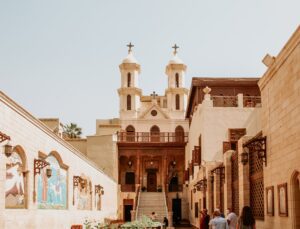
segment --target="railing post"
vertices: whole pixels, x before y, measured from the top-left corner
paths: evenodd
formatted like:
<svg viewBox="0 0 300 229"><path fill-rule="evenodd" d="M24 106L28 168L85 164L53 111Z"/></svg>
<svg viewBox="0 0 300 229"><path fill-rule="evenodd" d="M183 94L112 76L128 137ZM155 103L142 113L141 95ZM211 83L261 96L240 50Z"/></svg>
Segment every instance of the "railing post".
<svg viewBox="0 0 300 229"><path fill-rule="evenodd" d="M238 102L238 106L239 108L243 108L243 103L244 105L243 98L243 94L241 93L240 92L237 96Z"/></svg>

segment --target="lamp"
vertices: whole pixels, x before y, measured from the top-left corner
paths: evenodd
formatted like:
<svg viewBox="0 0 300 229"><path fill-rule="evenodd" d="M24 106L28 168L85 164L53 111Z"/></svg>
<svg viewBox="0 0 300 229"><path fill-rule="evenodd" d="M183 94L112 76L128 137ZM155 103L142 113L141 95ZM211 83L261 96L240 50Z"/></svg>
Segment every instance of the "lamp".
<svg viewBox="0 0 300 229"><path fill-rule="evenodd" d="M249 148L247 147L242 148L244 149L243 153L241 153L241 162L244 166L245 165L248 163L249 159Z"/></svg>
<svg viewBox="0 0 300 229"><path fill-rule="evenodd" d="M4 154L7 156L5 157L10 157L12 154L12 147L8 142L4 147Z"/></svg>
<svg viewBox="0 0 300 229"><path fill-rule="evenodd" d="M48 165L46 170L46 174L47 178L50 178L52 175L52 170L50 166Z"/></svg>
<svg viewBox="0 0 300 229"><path fill-rule="evenodd" d="M172 167L174 168L176 165L176 161L174 159L172 162Z"/></svg>
<svg viewBox="0 0 300 229"><path fill-rule="evenodd" d="M128 163L129 168L131 168L133 163L131 162L133 161L129 160Z"/></svg>

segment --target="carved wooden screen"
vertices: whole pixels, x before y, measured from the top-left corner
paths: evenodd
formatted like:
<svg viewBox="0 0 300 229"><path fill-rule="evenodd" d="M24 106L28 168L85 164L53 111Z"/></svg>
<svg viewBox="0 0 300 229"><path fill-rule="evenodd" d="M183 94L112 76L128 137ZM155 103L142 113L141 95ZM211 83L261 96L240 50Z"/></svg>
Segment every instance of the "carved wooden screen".
<svg viewBox="0 0 300 229"><path fill-rule="evenodd" d="M252 209L254 217L257 219L264 219L264 193L263 172L263 161L259 159L256 153L253 153L253 151L251 147L249 147L250 153L249 152L250 174L250 205Z"/></svg>
<svg viewBox="0 0 300 229"><path fill-rule="evenodd" d="M236 152L232 155L231 159L232 171L231 169L232 183L232 208L233 212L235 212L238 216L239 214L239 181L238 164L238 153Z"/></svg>

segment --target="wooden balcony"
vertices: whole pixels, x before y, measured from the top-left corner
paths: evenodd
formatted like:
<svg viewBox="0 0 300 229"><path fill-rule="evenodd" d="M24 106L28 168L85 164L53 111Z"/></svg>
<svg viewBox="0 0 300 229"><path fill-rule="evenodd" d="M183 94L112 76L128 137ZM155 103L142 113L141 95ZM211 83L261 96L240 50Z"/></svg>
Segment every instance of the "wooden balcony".
<svg viewBox="0 0 300 229"><path fill-rule="evenodd" d="M124 131L116 133L118 138L117 141L120 143L186 143L188 139L188 133L184 133L166 132L153 133L147 132L127 132Z"/></svg>

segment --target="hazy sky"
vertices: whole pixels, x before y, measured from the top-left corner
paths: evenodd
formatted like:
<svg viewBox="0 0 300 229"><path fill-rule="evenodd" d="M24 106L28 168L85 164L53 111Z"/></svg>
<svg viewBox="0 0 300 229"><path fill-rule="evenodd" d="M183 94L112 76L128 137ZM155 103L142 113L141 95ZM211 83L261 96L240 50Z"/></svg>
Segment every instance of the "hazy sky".
<svg viewBox="0 0 300 229"><path fill-rule="evenodd" d="M141 65L140 86L146 95L154 90L159 94L163 94L167 83L165 67L171 57L172 51L171 47L175 42L180 46L179 56L188 66L186 81L186 86L190 87L191 78L196 76L215 77L260 77L266 69L261 62L266 53L277 54L300 23L300 0L294 0L147 0L121 0L117 1L91 0L53 0L47 1L1 0L0 5L0 90L4 92L36 117L59 117L63 123L75 122L83 128L84 134L89 135L94 134L96 119L117 117L119 107L117 89L120 85L120 77L118 65L127 54L126 44L130 41L134 43L134 55Z"/></svg>

